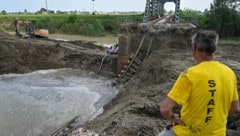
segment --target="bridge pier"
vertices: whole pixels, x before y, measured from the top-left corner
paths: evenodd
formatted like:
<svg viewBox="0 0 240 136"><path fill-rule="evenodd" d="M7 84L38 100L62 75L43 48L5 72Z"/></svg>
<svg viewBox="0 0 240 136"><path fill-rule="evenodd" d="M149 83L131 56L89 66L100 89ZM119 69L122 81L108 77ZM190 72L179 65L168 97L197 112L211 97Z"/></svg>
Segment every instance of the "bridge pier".
<svg viewBox="0 0 240 136"><path fill-rule="evenodd" d="M170 18L172 17L166 17L156 22L152 23L130 24L126 25L122 25L119 30L119 42L118 57L117 72L120 82L125 82L131 79L137 72L140 67L144 64L144 60L147 59L151 52L155 51L162 47L167 46L178 48L188 49L190 44L190 38L194 31L196 27L191 24L181 24L171 23Z"/></svg>

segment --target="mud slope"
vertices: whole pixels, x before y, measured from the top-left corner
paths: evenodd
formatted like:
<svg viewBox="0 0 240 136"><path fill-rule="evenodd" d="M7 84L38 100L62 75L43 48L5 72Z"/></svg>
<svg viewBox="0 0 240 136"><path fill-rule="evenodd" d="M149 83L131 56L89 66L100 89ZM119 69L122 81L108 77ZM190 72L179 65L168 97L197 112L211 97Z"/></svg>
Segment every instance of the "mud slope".
<svg viewBox="0 0 240 136"><path fill-rule="evenodd" d="M189 38L175 37L176 35L184 35L186 34L176 31L172 31L170 35L166 33L157 35L154 42L155 48L148 57L144 61L144 63L135 76L129 81L123 85L119 85L119 94L112 102L105 106L105 111L95 119L83 125L86 128L96 132L102 135L131 136L152 136L157 134L168 122L159 114L159 102L164 98L179 74L182 71L189 66L194 65L190 50L187 45ZM64 42L41 39L26 39L13 37L0 32L0 74L11 73L23 73L41 69L46 69L68 67L77 68L97 72L102 58L105 54L105 50L103 48L95 46L89 43L81 42ZM238 88L240 91L240 56L239 58L240 47L228 45L221 45L217 53L217 59L227 64L234 69L238 77ZM108 58L104 64L101 74L110 77L115 77L116 69L117 56L112 55ZM230 136L235 136L240 135L240 115L230 116L228 126L231 130ZM171 34L175 32L174 36Z"/></svg>
<svg viewBox="0 0 240 136"><path fill-rule="evenodd" d="M84 127L93 131L101 135L131 136L153 136L158 134L168 122L160 115L159 108L159 102L163 100L169 90L180 73L182 71L188 67L194 65L194 63L189 45L186 45L189 39L183 39L175 36L178 35L183 35L184 33L176 31L175 32L174 36L163 34L160 33L156 38L161 41L153 43L157 44L158 48L151 52L148 58L145 59L144 63L136 75L132 79L132 80L123 85L120 85L120 89L119 93L115 99L105 107L105 112L93 120L85 124ZM238 77L238 90L240 90L240 56L239 58L240 47L228 45L220 45L216 59L219 60L228 65L235 71ZM240 135L240 115L230 116L228 126L231 130L228 131L230 136Z"/></svg>
<svg viewBox="0 0 240 136"><path fill-rule="evenodd" d="M104 48L91 43L79 41L71 42L56 41L52 40L35 38L32 39L20 38L13 36L5 34L7 33L0 32L0 74L11 73L24 73L42 69L64 68L68 67L75 68L80 68L84 70L92 71L96 73L98 71L102 58L107 54ZM106 59L102 69L101 74L110 77L114 77L116 74L116 66L117 56L112 55Z"/></svg>

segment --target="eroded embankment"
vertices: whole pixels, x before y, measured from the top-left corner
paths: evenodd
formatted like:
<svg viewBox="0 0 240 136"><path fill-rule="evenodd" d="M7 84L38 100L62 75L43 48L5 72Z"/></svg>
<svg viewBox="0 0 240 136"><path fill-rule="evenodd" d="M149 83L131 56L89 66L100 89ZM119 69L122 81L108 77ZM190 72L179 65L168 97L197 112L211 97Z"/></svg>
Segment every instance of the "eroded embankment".
<svg viewBox="0 0 240 136"><path fill-rule="evenodd" d="M156 135L168 122L160 115L158 103L164 98L179 74L182 71L189 66L194 65L190 50L188 47L189 39L190 34L175 29L168 32L158 33L154 35L151 33L147 36L154 37L153 44L155 47L144 61L142 66L131 80L125 84L119 86L120 90L118 96L110 103L106 105L104 113L99 116L95 119L83 125L86 128L96 132L102 135L132 136L139 135L149 136ZM36 39L20 39L0 33L1 42L0 49L0 74L12 72L17 73L33 71L37 69L45 69L63 67L69 67L85 69L86 70L97 71L99 67L101 59L106 53L100 48L89 48L89 46L76 46L76 44L70 43ZM238 90L240 90L240 58L237 54L240 52L240 48L236 46L225 45L221 45L217 53L217 59L233 68L238 77ZM228 128L231 128L231 132L230 136L240 135L239 129L240 123L240 114L229 117ZM111 56L107 61L103 68L102 74L107 75L115 75L114 71L116 70L116 56ZM131 35L135 38L134 42L138 43L136 32L132 31ZM130 26L130 27L140 31L138 27ZM81 45L86 45L86 43L82 43ZM145 33L144 31L139 34Z"/></svg>
<svg viewBox="0 0 240 136"><path fill-rule="evenodd" d="M188 67L194 65L195 63L192 57L190 45L190 41L191 31L185 27L180 25L172 28L170 24L160 25L155 24L155 28L147 26L130 25L122 29L125 35L130 35L129 41L133 43L139 43L139 39L136 37L141 37L146 34L149 37L153 38L153 43L154 47L148 57L144 60L143 64L133 78L126 83L120 86L119 93L116 98L112 100L112 102L105 106L105 112L93 120L85 124L84 127L93 131L101 135L133 136L150 136L157 135L163 128L165 125L170 123L161 116L159 110L159 104L164 98L180 73ZM228 65L236 72L238 79L238 90L240 90L240 57L236 54L240 51L240 47L227 45L220 45L219 49L216 54L216 59ZM229 136L235 136L240 134L240 114L235 114L229 118L228 127L228 132ZM175 109L175 113L179 111L179 109ZM165 28L165 26L170 26L169 28Z"/></svg>
<svg viewBox="0 0 240 136"><path fill-rule="evenodd" d="M103 57L107 54L105 48L101 46L98 46L88 42L80 41L68 42L51 40L47 39L35 39L37 38L30 39L20 38L12 36L2 32L0 32L0 74L17 73L27 73L38 70L51 69L66 68L70 68L79 69L88 73L91 78L96 78L100 77L96 75L99 71L99 67ZM108 78L115 78L116 74L116 68L117 58L116 54L110 54L104 61L100 74ZM106 98L102 98L94 105L100 108L102 107L101 103ZM51 128L46 132L54 132L59 128ZM24 135L27 133L23 132L18 135ZM74 124L79 124L79 118L76 118L78 122ZM107 93L105 89L102 93L106 94ZM93 84L87 87L93 87ZM76 106L77 110L80 108ZM61 119L64 120L70 120L68 119ZM98 92L100 89L98 87ZM13 132L9 134L14 134ZM40 95L41 93L37 94Z"/></svg>
<svg viewBox="0 0 240 136"><path fill-rule="evenodd" d="M19 38L12 36L6 34L0 31L0 74L7 73L23 73L30 72L36 70L58 68L64 68L68 67L75 68L81 68L82 70L86 70L96 72L98 71L102 58L106 55L106 51L103 47L97 46L91 43L79 41L71 42L56 41L52 40L44 39L29 39ZM110 77L114 77L116 74L116 64L117 58L115 55L111 55L106 59L101 72L102 75Z"/></svg>

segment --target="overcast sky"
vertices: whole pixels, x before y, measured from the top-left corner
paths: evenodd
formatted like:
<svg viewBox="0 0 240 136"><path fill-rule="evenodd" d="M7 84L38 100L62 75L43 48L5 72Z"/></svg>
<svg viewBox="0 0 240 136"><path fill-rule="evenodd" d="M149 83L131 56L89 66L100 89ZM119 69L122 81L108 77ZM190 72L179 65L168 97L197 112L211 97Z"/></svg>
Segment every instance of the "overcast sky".
<svg viewBox="0 0 240 136"><path fill-rule="evenodd" d="M146 0L95 0L94 5L94 9L97 11L108 11L106 12L113 11L144 11L146 2ZM23 12L25 9L30 12L35 12L39 10L41 7L46 8L45 0L0 0L0 11L5 10L8 12L19 12L19 11ZM56 11L58 10L65 11L71 11L75 10L80 11L92 11L93 9L93 4L92 0L47 0L48 5L48 9ZM187 8L204 11L205 8L209 9L210 5L210 3L214 0L181 0L181 9ZM165 4L165 9L168 10L173 10L174 8L174 4L170 2Z"/></svg>

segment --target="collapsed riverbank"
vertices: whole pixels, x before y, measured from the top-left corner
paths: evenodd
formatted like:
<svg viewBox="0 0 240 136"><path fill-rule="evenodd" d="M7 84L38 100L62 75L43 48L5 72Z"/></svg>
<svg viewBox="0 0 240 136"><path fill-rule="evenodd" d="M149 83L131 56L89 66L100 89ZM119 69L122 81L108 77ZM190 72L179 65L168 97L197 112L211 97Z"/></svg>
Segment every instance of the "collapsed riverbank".
<svg viewBox="0 0 240 136"><path fill-rule="evenodd" d="M157 36L159 41L153 43L160 46L158 48L154 49L144 61L143 64L131 80L126 83L119 86L119 94L110 103L105 106L103 114L79 127L83 127L91 130L101 135L116 135L120 136L149 135L155 135L162 130L165 125L169 123L159 114L159 102L164 98L181 71L194 64L188 44L189 40L187 37L183 38L172 37L171 33L175 31L171 31L170 36L165 33ZM1 33L0 34L1 43L0 50L0 74L9 73L25 73L41 69L46 69L70 67L77 68L89 71L93 71L96 75L102 58L106 53L104 48L88 43L79 41L73 42L65 42L43 39L21 39ZM236 73L238 77L238 90L240 90L240 57L237 55L240 50L239 46L225 45L220 45L216 59L230 66ZM113 55L108 58L104 64L101 74L111 79L116 78L117 55ZM239 126L240 118L239 114L230 117L229 119L228 128L231 129L232 134L239 135ZM181 34L177 32L176 35Z"/></svg>
<svg viewBox="0 0 240 136"><path fill-rule="evenodd" d="M120 29L120 34L128 43L130 50L137 50L138 44L142 37L146 37L151 42L142 42L147 45L141 45L147 47L152 46L149 51L149 55L144 59L143 63L134 76L130 80L125 83L120 85L119 93L116 98L106 105L104 113L99 116L95 119L84 124L83 127L93 131L101 135L135 136L150 136L157 135L169 122L162 117L159 111L159 104L165 97L180 73L189 67L195 65L195 62L192 56L190 39L194 31L194 27L190 24L177 24L166 23L163 21L157 21L147 24L129 24ZM232 68L238 77L238 89L240 92L240 57L236 54L240 51L240 47L235 45L219 45L219 49L216 53L216 60L226 64ZM240 114L235 114L229 117L227 126L229 136L235 136L240 134ZM179 106L174 110L177 114L179 111Z"/></svg>

